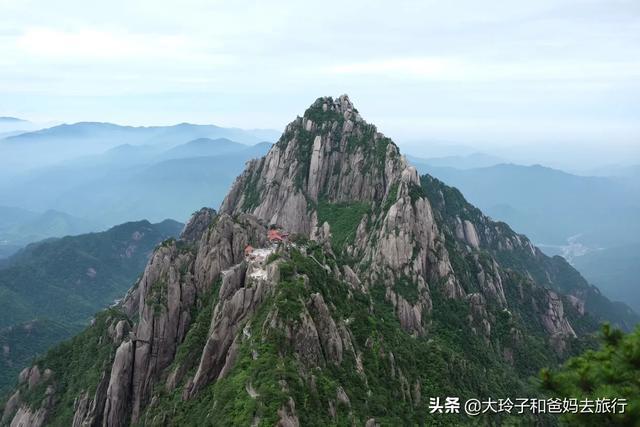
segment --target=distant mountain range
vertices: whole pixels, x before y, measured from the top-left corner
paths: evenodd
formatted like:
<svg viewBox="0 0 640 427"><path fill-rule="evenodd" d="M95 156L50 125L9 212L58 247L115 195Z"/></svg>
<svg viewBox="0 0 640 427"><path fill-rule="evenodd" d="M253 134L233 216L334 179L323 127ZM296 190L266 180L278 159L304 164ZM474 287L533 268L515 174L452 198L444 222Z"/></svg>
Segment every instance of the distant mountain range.
<svg viewBox="0 0 640 427"><path fill-rule="evenodd" d="M573 264L589 281L597 286L607 294L612 299L626 302L630 306L637 312L640 312L640 243L625 245L593 250L582 256L573 258Z"/></svg>
<svg viewBox="0 0 640 427"><path fill-rule="evenodd" d="M488 167L503 163L505 163L505 159L495 156L477 152L465 155L456 155L437 157L423 158L407 155L408 160L412 162L436 167L451 167L459 169L467 169L483 167Z"/></svg>
<svg viewBox="0 0 640 427"><path fill-rule="evenodd" d="M53 237L60 237L68 235L75 235L98 230L104 227L100 224L86 219L78 218L68 214L50 209L41 213L14 207L0 206L0 259L8 256L15 252L23 246L29 243Z"/></svg>
<svg viewBox="0 0 640 427"><path fill-rule="evenodd" d="M4 138L10 136L38 129L38 125L22 119L14 117L8 117L0 117L0 138Z"/></svg>
<svg viewBox="0 0 640 427"><path fill-rule="evenodd" d="M4 205L15 206L28 211L19 214L20 225L11 222L9 212L0 208L0 258L8 256L27 243L49 237L70 235L99 230L128 220L145 218L155 222L170 217L183 222L200 206L217 207L237 174L241 172L246 161L264 155L272 144L265 142L249 145L265 138L277 139L277 134L271 131L228 129L215 126L183 124L163 127L133 127L102 123L76 123L21 134L0 140L0 153L8 147L18 147L31 153L49 153L53 147L69 147L72 153L60 154L63 160L54 165L23 172L0 184L0 199ZM603 257L597 275L585 269L585 276L599 285L606 293L620 282L620 270L607 260L606 252L621 247L636 248L640 240L640 167L611 167L605 171L612 176L585 177L539 166L504 165L503 159L482 152L463 155L423 158L408 156L422 173L428 173L461 190L465 196L492 217L509 223L517 230L527 234L549 254L559 254L578 264L578 256L591 252L589 259ZM636 277L626 274L623 289L633 289L637 283ZM99 147L104 148L100 153L92 152Z"/></svg>
<svg viewBox="0 0 640 427"><path fill-rule="evenodd" d="M428 159L413 158L413 162L422 173L428 173L457 188L472 202L493 218L508 223L516 230L527 235L546 252L551 255L562 255L575 265L589 281L599 286L604 293L614 299L623 300L640 312L640 273L637 268L640 258L640 175L633 176L633 168L622 168L615 177L589 177L570 174L557 170L540 166L525 166L510 164L500 164L488 167L466 169L450 167L440 167L428 164Z"/></svg>
<svg viewBox="0 0 640 427"><path fill-rule="evenodd" d="M0 154L13 150L16 157L21 151L29 159L39 152L60 155L63 160L54 165L39 167L26 171L12 161L12 155L2 158L4 168L0 172L0 197L4 206L0 206L0 259L8 257L26 244L44 239L104 230L110 226L135 219L158 221L168 218L186 220L193 211L202 206L217 206L234 178L242 169L247 160L264 155L272 145L269 141L249 145L223 137L209 138L201 135L231 135L245 142L258 141L273 136L271 131L260 130L248 131L216 127L184 124L167 127L133 128L104 123L79 123L74 125L63 125L34 132L24 133L0 141ZM114 146L99 154L89 154L85 146L101 145ZM60 144L69 146L73 153L62 155L54 148ZM20 119L3 118L0 122L23 123ZM21 173L7 172L16 166Z"/></svg>
<svg viewBox="0 0 640 427"><path fill-rule="evenodd" d="M235 128L226 128L213 125L201 125L185 123L169 126L155 126L143 127L123 126L111 123L95 122L81 122L73 124L64 124L11 137L6 140L12 143L33 142L48 142L53 139L89 139L102 142L107 146L119 145L117 139L127 139L129 144L158 144L167 143L174 144L198 138L228 138L242 143L251 144L266 140L275 140L279 135L277 131L263 130L256 130L252 131Z"/></svg>
<svg viewBox="0 0 640 427"><path fill-rule="evenodd" d="M582 243L605 246L623 243L630 243L640 236L640 195L612 178L578 176L542 166L525 166L510 164L501 164L484 168L462 169L439 167L413 161L422 173L428 173L461 190L467 198L493 217L509 223L517 230L525 233L538 243L563 245L569 237L580 234Z"/></svg>
<svg viewBox="0 0 640 427"><path fill-rule="evenodd" d="M0 141L0 154L6 159L5 164L8 172L16 173L35 168L53 164L88 155L99 155L112 148L126 144L135 146L144 145L166 149L201 138L219 139L224 138L243 144L254 144L266 141L274 142L279 135L276 131L258 129L254 130L246 130L235 128L226 128L213 125L199 125L186 123L170 126L137 127L95 122L81 122L73 124L64 124L44 129L7 136ZM6 132L18 130L14 126Z"/></svg>
<svg viewBox="0 0 640 427"><path fill-rule="evenodd" d="M585 175L600 176L610 177L625 178L636 178L640 177L640 164L638 165L611 165L590 170L585 173Z"/></svg>
<svg viewBox="0 0 640 427"><path fill-rule="evenodd" d="M531 377L592 346L600 320L631 329L640 319L626 304L610 302L562 258L545 256L526 236L513 231L507 224L493 221L466 200L459 191L428 175L419 176L390 139L364 120L346 95L320 98L287 126L284 134L265 157L250 161L234 182L217 212L204 207L193 215L178 238L165 241L155 249L143 273L120 303L96 315L92 324L74 338L49 350L21 373L3 411L3 420L14 425L46 424L51 425L323 425L526 424L557 424L550 414L502 414L471 419L461 413L444 419L431 411L433 396L528 396L545 399L539 383L556 385L550 372L537 381ZM75 257L65 260L82 276L82 284L71 283L70 293L90 287L94 261ZM170 160L153 168L176 170L175 162L189 162L178 170L187 177L203 157ZM286 231L288 238L273 244L274 228ZM193 187L185 186L175 203L180 204ZM594 425L612 425L606 419L594 418ZM620 333L610 333L607 338L613 344ZM57 251L46 259L51 263L61 254ZM573 389L559 397L574 397Z"/></svg>
<svg viewBox="0 0 640 427"><path fill-rule="evenodd" d="M161 156L167 159L172 159L207 156L213 156L246 149L246 146L225 138L220 138L213 140L210 138L199 138L191 141L168 150Z"/></svg>
<svg viewBox="0 0 640 427"><path fill-rule="evenodd" d="M271 143L260 143L250 147L227 139L200 138L168 149L145 145L140 146L120 145L100 155L89 156L41 169L16 179L9 185L0 187L0 198L9 205L37 211L53 209L63 212L73 212L74 216L91 219L95 224L114 225L128 220L143 218L156 222L167 217L185 221L192 212L202 206L217 207L227 189L248 160L265 155Z"/></svg>
<svg viewBox="0 0 640 427"><path fill-rule="evenodd" d="M49 240L29 245L6 261L0 269L0 346L3 350L0 354L0 391L14 382L15 375L35 356L57 342L69 337L87 324L94 313L112 303L114 299L123 297L127 289L143 269L153 248L165 239L177 236L183 225L172 220L152 225L147 220L119 225L103 232Z"/></svg>

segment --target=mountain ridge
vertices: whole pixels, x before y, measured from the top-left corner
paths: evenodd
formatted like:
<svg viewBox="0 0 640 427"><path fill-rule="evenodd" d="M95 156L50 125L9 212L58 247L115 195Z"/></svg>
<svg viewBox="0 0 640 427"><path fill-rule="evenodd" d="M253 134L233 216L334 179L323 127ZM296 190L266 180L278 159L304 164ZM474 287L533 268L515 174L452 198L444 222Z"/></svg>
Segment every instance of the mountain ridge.
<svg viewBox="0 0 640 427"><path fill-rule="evenodd" d="M584 233L585 244L604 246L632 242L639 229L634 219L640 211L640 205L637 200L638 191L619 184L610 178L602 177L584 177L542 166L526 166L507 164L471 169L442 168L416 163L421 173L428 173L460 189L470 201L480 207L487 213L509 223L541 244L565 244L568 237ZM514 215L505 217L498 215L505 210L498 208L507 205L514 210ZM550 214L556 218L553 222L544 221ZM609 205L618 207L613 213L608 210Z"/></svg>
<svg viewBox="0 0 640 427"><path fill-rule="evenodd" d="M536 392L526 378L542 367L552 365L588 345L598 322L585 311L587 303L576 291L585 287L569 264L558 265L542 255L526 237L514 233L506 224L491 222L452 188L418 175L391 140L364 121L347 96L318 98L304 114L291 122L264 158L249 161L225 197L219 213L205 208L194 214L179 239L166 241L156 249L143 274L119 305L98 315L93 326L24 370L3 414L3 421L39 425L48 422L82 425L179 425L197 423L234 425L419 424L428 419L428 397L447 395L474 397L529 395ZM469 423L469 419L453 415L451 424ZM75 368L64 365L67 359L75 360ZM533 424L540 417L522 417Z"/></svg>
<svg viewBox="0 0 640 427"><path fill-rule="evenodd" d="M77 216L93 218L99 225L115 225L133 218L147 218L155 222L168 217L185 222L192 212L202 206L218 206L228 186L243 168L244 163L252 157L263 156L271 145L263 142L252 146L237 143L236 150L217 152L215 143L211 148L185 154L180 148L172 153L146 146L125 145L112 149L101 155L83 158L77 161L46 169L14 182L1 190L0 197L15 206L22 206L36 211L52 207L63 212L74 212ZM173 203L179 197L183 197L183 204ZM182 189L189 185L192 191L185 193ZM79 182L78 176L84 177Z"/></svg>
<svg viewBox="0 0 640 427"><path fill-rule="evenodd" d="M103 229L101 224L86 219L73 216L67 213L54 209L49 209L43 212L38 212L10 206L0 206L0 242L0 259L8 257L22 247L29 243L53 237L62 237L68 235L76 235L93 231Z"/></svg>
<svg viewBox="0 0 640 427"><path fill-rule="evenodd" d="M213 125L203 125L183 124L171 126L156 126L144 127L122 126L109 123L81 122L76 124L65 124L32 132L28 132L0 139L0 154L7 159L5 169L1 171L2 175L15 178L40 168L83 157L100 154L111 148L124 144L137 145L151 145L167 149L198 138L226 138L240 143L255 144L271 139L277 138L276 132L259 130L254 132L236 128L226 128Z"/></svg>
<svg viewBox="0 0 640 427"><path fill-rule="evenodd" d="M155 225L145 220L118 225L106 231L62 238L54 238L30 244L8 259L0 267L0 292L2 296L0 322L0 347L4 349L0 357L0 390L3 394L13 383L16 374L35 357L43 353L51 346L71 337L87 326L94 312L113 303L113 299L121 297L146 263L149 254L157 244L166 238L178 234L183 225L169 220Z"/></svg>
<svg viewBox="0 0 640 427"><path fill-rule="evenodd" d="M75 137L80 138L90 136L95 137L96 133L117 131L123 133L128 132L137 135L141 142L156 139L167 138L164 134L176 131L188 131L203 135L199 137L205 137L210 133L225 133L236 136L236 138L228 138L239 142L249 142L258 143L262 140L258 137L250 137L252 130L246 130L238 128L227 128L214 125L202 125L187 123L183 123L165 126L138 126L120 125L108 122L76 122L78 123L56 125L52 127L23 133L19 135L12 136L5 138L5 141L15 142L22 140L32 140L44 137ZM274 133L277 131L256 129L257 132L267 132Z"/></svg>

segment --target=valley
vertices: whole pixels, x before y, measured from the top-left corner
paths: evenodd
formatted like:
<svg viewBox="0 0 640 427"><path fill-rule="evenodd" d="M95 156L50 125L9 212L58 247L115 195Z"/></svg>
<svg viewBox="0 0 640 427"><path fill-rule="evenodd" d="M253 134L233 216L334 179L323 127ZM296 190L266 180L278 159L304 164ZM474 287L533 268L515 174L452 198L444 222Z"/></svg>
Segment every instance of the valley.
<svg viewBox="0 0 640 427"><path fill-rule="evenodd" d="M5 405L2 422L29 425L189 425L197 423L216 425L378 425L419 424L429 419L429 397L446 395L470 397L543 396L534 379L544 367L556 368L568 358L597 347L596 333L604 320L628 331L640 320L629 306L611 301L560 256L549 257L526 236L484 214L457 189L431 175L420 175L394 142L365 121L347 96L318 98L303 114L291 121L266 155L249 160L231 185L217 210L207 207L195 211L178 237L164 239L153 251L142 273L119 303L96 314L92 324L70 340L53 348L22 372ZM506 414L503 422L554 423L558 420L543 413L513 417ZM441 422L457 426L471 422L460 413ZM89 278L94 274L83 265L79 271Z"/></svg>

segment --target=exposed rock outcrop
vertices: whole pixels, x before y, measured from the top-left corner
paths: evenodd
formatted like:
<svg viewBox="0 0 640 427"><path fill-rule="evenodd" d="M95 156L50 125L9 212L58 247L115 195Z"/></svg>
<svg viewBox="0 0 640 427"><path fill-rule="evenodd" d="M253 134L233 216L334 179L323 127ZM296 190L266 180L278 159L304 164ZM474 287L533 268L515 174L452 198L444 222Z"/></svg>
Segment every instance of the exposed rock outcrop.
<svg viewBox="0 0 640 427"><path fill-rule="evenodd" d="M375 127L364 122L354 108L348 97L344 95L337 99L319 98L304 115L288 125L282 137L263 159L252 161L242 175L238 178L221 206L221 212L230 213L248 212L269 223L277 223L292 232L308 235L312 232L311 225L312 212L308 209L310 203L316 203L322 198L330 202L345 202L382 200L390 180L401 172L399 163L384 161L389 156L398 157L397 147L381 134L376 131ZM388 147L389 152L375 159L367 156L368 151L376 145ZM328 120L314 121L317 114Z"/></svg>
<svg viewBox="0 0 640 427"><path fill-rule="evenodd" d="M34 412L26 406L21 406L18 410L13 419L10 425L12 427L39 427L45 425L46 418L47 412L43 407L39 409Z"/></svg>
<svg viewBox="0 0 640 427"><path fill-rule="evenodd" d="M208 336L193 383L190 393L194 394L211 381L224 375L233 365L235 353L233 349L237 348L238 331L242 328L244 322L264 300L271 291L278 276L278 263L269 264L266 269L267 273L266 278L257 277L251 274L251 269L247 270L247 266L242 263L223 273L223 280L219 295L219 301L216 306Z"/></svg>
<svg viewBox="0 0 640 427"><path fill-rule="evenodd" d="M546 304L541 309L541 319L544 326L551 335L555 337L576 337L575 332L570 324L564 315L564 306L562 300L558 294L552 291L548 291L546 295ZM565 347L557 349L560 351Z"/></svg>
<svg viewBox="0 0 640 427"><path fill-rule="evenodd" d="M97 387L94 396L90 396L87 391L82 392L74 401L74 410L73 427L83 427L96 426L102 424L104 406L111 375L107 375L104 371Z"/></svg>
<svg viewBox="0 0 640 427"><path fill-rule="evenodd" d="M213 222L217 214L215 210L210 208L203 208L194 213L184 228L181 234L181 239L188 242L197 242L202 236L207 229Z"/></svg>
<svg viewBox="0 0 640 427"><path fill-rule="evenodd" d="M12 419L16 412L21 402L20 397L20 390L16 390L11 396L6 403L4 408L2 417L1 422L3 425L7 423Z"/></svg>
<svg viewBox="0 0 640 427"><path fill-rule="evenodd" d="M132 371L132 420L137 420L142 406L146 403L152 384L156 381L162 370L171 364L177 346L183 339L191 319L191 309L195 301L197 291L191 273L184 275L180 271L188 271L193 261L193 255L189 253L180 253L174 242L166 246L161 246L152 257L139 284L140 291L139 318L135 334L135 345L130 359L133 364Z"/></svg>
<svg viewBox="0 0 640 427"><path fill-rule="evenodd" d="M366 278L369 284L383 282L390 286L402 279L408 279L421 289L421 298L417 305L409 307L402 301L398 307L403 317L403 325L413 332L422 333L420 322L421 312L429 312L431 305L427 283L443 280L443 285L452 298L464 297L464 292L453 275L447 252L438 237L439 233L429 202L420 189L420 182L417 172L399 153L397 146L360 117L347 96L336 98L319 98L307 111L304 116L289 124L281 139L263 159L251 162L245 171L236 181L221 207L221 212L232 214L244 212L250 213L267 222L280 225L292 232L304 234L317 241L325 241L329 232L326 223L319 224L316 206L320 203L342 203L365 202L377 207L372 215L364 216L357 231L355 242L345 250L350 255L363 260L356 272ZM478 240L472 225L468 224L466 228L474 242ZM350 283L357 283L350 274Z"/></svg>
<svg viewBox="0 0 640 427"><path fill-rule="evenodd" d="M456 191L433 185L429 194L415 169L400 154L395 144L362 119L346 95L338 98L319 98L302 116L293 121L264 158L251 161L233 185L218 213L205 207L194 214L178 240L167 240L154 251L141 277L117 308L124 314L111 322L102 337L114 351L98 382L75 396L73 426L123 426L129 423L171 424L181 400L189 404L215 393L206 420L226 410L223 393L235 390L234 399L250 398L247 424L257 424L268 417L279 426L299 426L308 405L320 405L332 422L378 426L372 415L380 409L373 385L377 375L387 375L383 382L404 408L423 408L422 388L434 388L411 366L413 353L393 348L398 341L423 346L418 358L453 354L455 361L436 361L450 371L466 368L467 361L458 349L443 349L449 337L431 345L431 337L453 317L456 335L477 341L513 366L525 339L519 321L525 312L533 322L529 327L563 353L569 338L577 336L564 311L584 312L576 295L563 305L563 295L546 287L562 275L541 261L543 256L527 239L486 218L463 201L453 199ZM40 425L47 421L55 396L54 387L39 409L33 410L22 402L20 390L6 404L2 421L14 425ZM52 375L37 365L20 373L20 389L28 392ZM264 370L277 364L277 374L266 384L258 373L234 377L238 366L245 368L254 364ZM271 393L278 399L268 415L262 400ZM308 388L309 400L295 402L302 386ZM269 242L267 231L271 226L284 232ZM371 403L376 411L354 414ZM452 309L445 314L437 302ZM339 371L342 378L325 377ZM161 407L170 398L172 408ZM265 350L270 358L260 359Z"/></svg>
<svg viewBox="0 0 640 427"><path fill-rule="evenodd" d="M343 355L343 349L342 340L337 327L323 298L319 293L311 294L311 300L309 305L309 309L317 329L324 355L326 360L337 364L341 363Z"/></svg>
<svg viewBox="0 0 640 427"><path fill-rule="evenodd" d="M110 426L121 426L125 425L128 418L128 412L131 396L131 387L133 378L134 358L134 343L131 341L124 341L118 348L114 359L109 382L106 394L106 401L104 407L104 424Z"/></svg>

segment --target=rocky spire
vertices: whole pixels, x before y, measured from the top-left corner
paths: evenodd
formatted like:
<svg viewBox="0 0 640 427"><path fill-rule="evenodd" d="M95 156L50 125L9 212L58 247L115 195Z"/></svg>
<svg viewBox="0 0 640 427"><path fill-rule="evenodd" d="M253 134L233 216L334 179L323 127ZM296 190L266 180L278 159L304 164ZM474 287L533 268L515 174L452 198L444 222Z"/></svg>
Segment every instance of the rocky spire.
<svg viewBox="0 0 640 427"><path fill-rule="evenodd" d="M236 180L221 207L221 212L233 214L242 212L250 213L267 222L279 224L293 232L309 235L315 230L314 214L319 201L336 202L348 202L361 201L378 203L383 200L391 183L400 179L402 172L409 166L399 154L397 146L388 138L378 132L375 126L364 122L346 94L337 98L325 97L317 99L306 111L287 126L281 138L264 158L250 162L241 176ZM417 174L414 170L412 174L416 182Z"/></svg>
<svg viewBox="0 0 640 427"><path fill-rule="evenodd" d="M473 333L489 343L498 318L512 319L508 308L525 314L541 336L548 336L559 351L564 351L565 338L577 335L565 315L562 296L536 284L530 276L505 270L489 253L493 245L527 250L516 254L520 258L537 254L528 240L502 229L485 217L469 215L464 201L457 202L452 215L444 205L452 201L444 187L428 197L417 172L400 154L397 146L364 120L346 95L320 98L286 127L284 134L264 158L251 161L232 186L219 211L204 208L192 216L180 239L167 241L156 249L142 276L120 305L124 318L108 316L99 326L108 331L101 343L112 346L112 355L95 388L84 389L75 397L73 425L168 424L178 402L171 399L170 407L158 407L164 393L178 393L178 400L197 400L204 389L231 374L239 360L249 369L265 350L281 364L285 350L294 354L286 363L296 363L297 381L317 393L315 375L327 375L317 368L332 364L360 379L350 392L364 402L370 397L367 381L378 381L379 370L368 372L361 355L367 353L375 366L387 365L402 390L393 392L412 406L420 401L421 374L407 380L400 367L411 352L396 360L389 340L379 338L397 323L385 321L383 328L370 331L372 323L360 324L357 331L368 335L356 340L349 324L356 318L372 320L377 314L374 305L398 319L397 333L420 338L437 332L430 326L437 294L469 309L455 325L467 323ZM27 384L15 393L2 419L41 425L55 406L53 398L35 412L21 402L20 393L29 391ZM272 223L317 242L276 249L269 246L267 230ZM513 348L525 353L526 342L516 321L509 320L508 334L493 342L513 362ZM297 425L301 403L289 396L276 411L281 425ZM327 403L327 412L335 419L336 407L350 407L350 396L341 384ZM270 258L256 261L244 253L248 245L268 252ZM248 375L244 388L249 399L262 398ZM287 394L290 386L282 379L264 389ZM360 310L351 312L335 295L341 295ZM226 403L214 403L208 411L216 414ZM277 339L278 345L262 346L271 339ZM253 424L261 422L257 409ZM507 282L512 284L511 293L505 292Z"/></svg>
<svg viewBox="0 0 640 427"><path fill-rule="evenodd" d="M395 307L404 328L415 333L422 333L421 318L430 310L429 283L441 281L450 297L464 297L464 292L453 275L447 252L440 237L429 202L422 192L417 171L399 153L398 146L363 119L346 94L335 99L330 97L319 98L299 117L288 125L283 135L263 159L253 161L236 181L221 207L221 211L231 214L250 213L267 222L280 225L292 232L299 233L315 238L331 233L331 224L319 223L319 207L328 204L342 204L363 203L370 207L370 212L358 219L356 237L345 250L362 262L355 268L365 273L368 283L383 282L388 284L388 297ZM407 281L419 289L419 299L411 304L395 293L394 282Z"/></svg>

